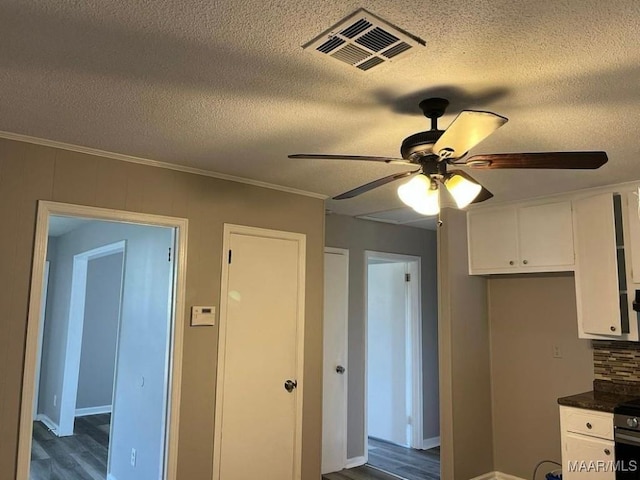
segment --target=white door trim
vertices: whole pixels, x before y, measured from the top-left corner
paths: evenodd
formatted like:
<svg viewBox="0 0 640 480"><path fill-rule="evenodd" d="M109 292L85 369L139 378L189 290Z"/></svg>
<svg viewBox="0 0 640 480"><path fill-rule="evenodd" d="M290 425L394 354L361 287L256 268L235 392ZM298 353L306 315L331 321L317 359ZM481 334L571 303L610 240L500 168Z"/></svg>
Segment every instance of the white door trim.
<svg viewBox="0 0 640 480"><path fill-rule="evenodd" d="M175 228L175 258L173 278L173 311L171 331L169 398L165 455L164 479L175 480L177 473L177 451L181 388L185 301L187 239L188 219L124 211L46 201L38 201L38 206L32 270L21 403L17 473L16 480L28 480L29 476L32 438L32 411L39 329L43 291L43 279L47 245L49 217L53 215L74 216L102 220Z"/></svg>
<svg viewBox="0 0 640 480"><path fill-rule="evenodd" d="M220 471L223 401L223 387L224 383L228 298L228 278L229 270L228 253L230 249L231 234L236 234L297 241L299 245L298 274L299 299L297 317L297 348L296 371L297 375L296 422L296 428L294 446L294 480L301 480L302 472L302 413L304 390L303 374L304 370L304 342L306 251L306 236L303 234L230 224L224 224L220 308L217 373L214 434L213 480L220 480Z"/></svg>
<svg viewBox="0 0 640 480"><path fill-rule="evenodd" d="M394 262L406 262L409 266L409 271L411 278L417 280L409 282L408 301L408 309L410 329L409 347L411 351L411 368L412 372L411 381L411 439L410 444L411 448L423 449L423 408L422 377L422 350L421 263L421 258L417 256L364 250L364 313L365 317L364 334L364 352L365 358L364 377L364 457L368 463L368 384L367 380L368 370L368 268L369 260L384 260Z"/></svg>
<svg viewBox="0 0 640 480"><path fill-rule="evenodd" d="M349 287L349 250L347 249L332 247L325 247L324 253L339 255L346 257L347 267L346 275L347 295L347 310L346 314L347 320L345 324L343 339L343 344L344 358L343 362L345 367L344 378L345 385L343 403L343 418L338 421L342 421L345 426L344 431L344 449L342 463L342 468L347 468L347 463L348 459L347 454L347 450L348 432L347 428L348 422L348 394L349 376L348 353L348 309Z"/></svg>
<svg viewBox="0 0 640 480"><path fill-rule="evenodd" d="M73 261L69 310L69 322L67 332L64 366L63 383L60 398L60 415L57 436L69 436L73 435L79 377L82 341L84 325L88 265L89 261L113 254L120 253L124 254L126 242L123 240L93 249L74 255Z"/></svg>
<svg viewBox="0 0 640 480"><path fill-rule="evenodd" d="M41 300L41 314L38 329L37 354L35 368L34 394L33 399L33 418L37 418L38 412L39 392L41 372L41 357L44 333L44 328L49 279L50 271L50 262L47 260L45 261L42 293Z"/></svg>

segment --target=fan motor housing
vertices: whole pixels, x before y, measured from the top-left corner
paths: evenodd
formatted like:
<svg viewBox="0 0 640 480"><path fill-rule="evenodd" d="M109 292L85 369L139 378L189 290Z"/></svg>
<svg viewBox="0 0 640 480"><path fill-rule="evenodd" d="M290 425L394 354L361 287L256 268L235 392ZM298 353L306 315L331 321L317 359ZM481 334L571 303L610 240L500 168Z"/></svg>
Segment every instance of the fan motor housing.
<svg viewBox="0 0 640 480"><path fill-rule="evenodd" d="M401 156L406 160L408 160L414 163L421 163L421 159L427 156L432 156L437 157L432 150L433 145L440 137L445 132L441 130L430 130L428 131L420 132L412 135L404 139L401 146Z"/></svg>

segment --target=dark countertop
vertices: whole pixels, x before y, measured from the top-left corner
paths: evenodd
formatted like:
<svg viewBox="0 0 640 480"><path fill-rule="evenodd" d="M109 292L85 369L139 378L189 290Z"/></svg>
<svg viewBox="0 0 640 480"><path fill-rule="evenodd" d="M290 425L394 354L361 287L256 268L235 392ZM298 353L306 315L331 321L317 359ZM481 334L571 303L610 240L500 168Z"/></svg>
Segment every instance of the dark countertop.
<svg viewBox="0 0 640 480"><path fill-rule="evenodd" d="M558 398L558 404L560 405L612 413L614 409L618 404L628 402L640 398L640 386L638 383L622 382L614 382L599 380L594 380L594 390L580 394Z"/></svg>
<svg viewBox="0 0 640 480"><path fill-rule="evenodd" d="M633 396L608 392L594 391L590 391L585 393L559 398L558 402L559 405L586 409L612 413L616 405L638 398L637 396Z"/></svg>

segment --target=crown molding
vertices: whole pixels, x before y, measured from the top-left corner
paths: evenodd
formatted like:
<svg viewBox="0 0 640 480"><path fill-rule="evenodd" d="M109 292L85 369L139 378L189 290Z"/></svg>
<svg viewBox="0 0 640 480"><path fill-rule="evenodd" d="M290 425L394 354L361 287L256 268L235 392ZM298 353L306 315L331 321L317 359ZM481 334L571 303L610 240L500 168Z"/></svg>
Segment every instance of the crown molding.
<svg viewBox="0 0 640 480"><path fill-rule="evenodd" d="M299 195L326 200L328 195L298 189L242 177L220 173L198 168L184 166L166 162L148 159L82 146L15 133L3 131L0 131L0 138L76 152L91 155L109 158L126 162L140 164L147 166L172 170L187 173L215 178L284 192Z"/></svg>

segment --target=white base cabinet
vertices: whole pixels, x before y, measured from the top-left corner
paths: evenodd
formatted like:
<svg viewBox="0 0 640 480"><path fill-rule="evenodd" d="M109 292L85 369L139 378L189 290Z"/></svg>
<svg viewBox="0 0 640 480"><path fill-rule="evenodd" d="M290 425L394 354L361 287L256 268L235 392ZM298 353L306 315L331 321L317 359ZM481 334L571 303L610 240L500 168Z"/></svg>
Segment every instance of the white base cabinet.
<svg viewBox="0 0 640 480"><path fill-rule="evenodd" d="M569 407L561 406L560 411L563 480L615 480L615 454L613 436L613 414Z"/></svg>

